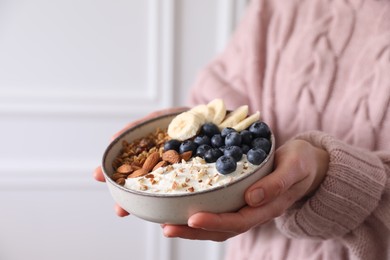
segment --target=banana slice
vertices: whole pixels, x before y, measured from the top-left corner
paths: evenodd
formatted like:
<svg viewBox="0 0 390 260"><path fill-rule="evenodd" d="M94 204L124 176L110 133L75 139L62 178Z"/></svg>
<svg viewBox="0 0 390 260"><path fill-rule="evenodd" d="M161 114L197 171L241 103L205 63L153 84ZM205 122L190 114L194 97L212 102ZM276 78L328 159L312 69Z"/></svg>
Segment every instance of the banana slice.
<svg viewBox="0 0 390 260"><path fill-rule="evenodd" d="M208 109L209 107L210 112L213 116L213 118L210 122L215 123L213 124L219 125L224 119L226 115L226 108L225 104L222 99L214 99L207 104Z"/></svg>
<svg viewBox="0 0 390 260"><path fill-rule="evenodd" d="M168 134L171 138L176 139L180 141L183 141L193 137L197 134L205 120L204 118L195 113L188 111L180 114L175 117L170 123L167 130Z"/></svg>
<svg viewBox="0 0 390 260"><path fill-rule="evenodd" d="M220 129L222 129L228 127L232 127L238 124L244 119L247 117L248 113L248 106L246 105L244 105L237 108L237 109L228 114L221 124L218 125Z"/></svg>
<svg viewBox="0 0 390 260"><path fill-rule="evenodd" d="M196 106L190 109L190 112L194 113L205 119L205 122L212 122L212 121L214 117L214 110L210 109L207 105L203 104Z"/></svg>
<svg viewBox="0 0 390 260"><path fill-rule="evenodd" d="M260 113L258 110L257 112L251 115L244 119L240 122L232 127L234 128L234 129L239 132L246 129L255 122L259 120L260 118Z"/></svg>

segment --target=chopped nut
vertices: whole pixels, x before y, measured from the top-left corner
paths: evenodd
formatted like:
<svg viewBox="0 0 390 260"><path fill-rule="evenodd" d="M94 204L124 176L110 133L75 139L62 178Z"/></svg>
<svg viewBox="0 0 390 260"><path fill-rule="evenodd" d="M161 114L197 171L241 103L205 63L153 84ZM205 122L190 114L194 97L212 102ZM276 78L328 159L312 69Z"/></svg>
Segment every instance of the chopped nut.
<svg viewBox="0 0 390 260"><path fill-rule="evenodd" d="M166 172L172 171L174 168L172 165L168 165L166 168Z"/></svg>
<svg viewBox="0 0 390 260"><path fill-rule="evenodd" d="M178 184L175 180L172 184L171 189L176 190L178 188Z"/></svg>
<svg viewBox="0 0 390 260"><path fill-rule="evenodd" d="M140 186L140 190L144 191L147 190L148 190L148 186L141 184Z"/></svg>
<svg viewBox="0 0 390 260"><path fill-rule="evenodd" d="M207 176L208 171L207 173L207 170L203 169L200 169L197 173L196 179L197 178L198 179L202 179L206 174Z"/></svg>

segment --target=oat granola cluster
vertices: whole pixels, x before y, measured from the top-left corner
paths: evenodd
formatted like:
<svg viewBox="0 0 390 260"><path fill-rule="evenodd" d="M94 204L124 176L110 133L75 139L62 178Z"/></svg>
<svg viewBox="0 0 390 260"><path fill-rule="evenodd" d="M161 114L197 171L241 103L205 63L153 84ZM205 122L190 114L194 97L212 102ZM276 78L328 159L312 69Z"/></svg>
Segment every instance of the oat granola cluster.
<svg viewBox="0 0 390 260"><path fill-rule="evenodd" d="M153 171L161 167L164 167L182 161L182 160L187 161L191 158L193 152L188 152L180 154L175 151L171 150L164 152L164 143L171 138L167 135L167 130L158 128L156 131L144 137L137 139L132 142L122 141L122 148L120 153L113 161L112 166L116 172L111 177L117 184L124 185L126 181L126 178L134 178L144 176ZM152 178L151 176L147 176L145 177Z"/></svg>

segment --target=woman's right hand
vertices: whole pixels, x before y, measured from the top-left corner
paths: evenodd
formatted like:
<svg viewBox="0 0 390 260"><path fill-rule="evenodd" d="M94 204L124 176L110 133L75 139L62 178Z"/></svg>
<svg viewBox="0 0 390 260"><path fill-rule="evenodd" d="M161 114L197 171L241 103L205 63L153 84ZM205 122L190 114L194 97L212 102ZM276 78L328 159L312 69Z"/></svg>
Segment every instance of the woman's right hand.
<svg viewBox="0 0 390 260"><path fill-rule="evenodd" d="M179 107L175 108L171 108L157 111L153 112L146 116L138 120L132 122L128 124L121 130L112 136L112 140L114 139L124 132L128 129L143 122L154 118L160 116L177 112L181 112L187 110L187 108L183 107ZM104 174L103 174L101 166L98 166L94 171L94 179L100 182L105 182ZM129 213L127 212L118 205L116 203L115 208L116 214L121 217L123 217L129 215Z"/></svg>

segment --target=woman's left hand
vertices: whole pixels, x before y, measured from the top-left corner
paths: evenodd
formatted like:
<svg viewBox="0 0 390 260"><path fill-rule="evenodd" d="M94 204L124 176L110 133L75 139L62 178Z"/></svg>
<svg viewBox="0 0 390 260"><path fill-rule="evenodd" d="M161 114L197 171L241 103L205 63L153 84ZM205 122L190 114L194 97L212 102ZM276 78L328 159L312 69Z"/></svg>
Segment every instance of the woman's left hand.
<svg viewBox="0 0 390 260"><path fill-rule="evenodd" d="M188 221L188 226L170 225L166 224L162 225L164 235L168 237L177 237L189 239L224 241L232 237L245 232L250 229L265 223L281 215L291 206L297 201L314 193L323 180L328 169L329 159L328 153L324 150L313 146L308 142L301 140L292 140L280 147L275 153L275 168L273 172L258 181L248 188L245 194L245 201L248 204L237 212L231 213L216 214L203 212L192 215Z"/></svg>

